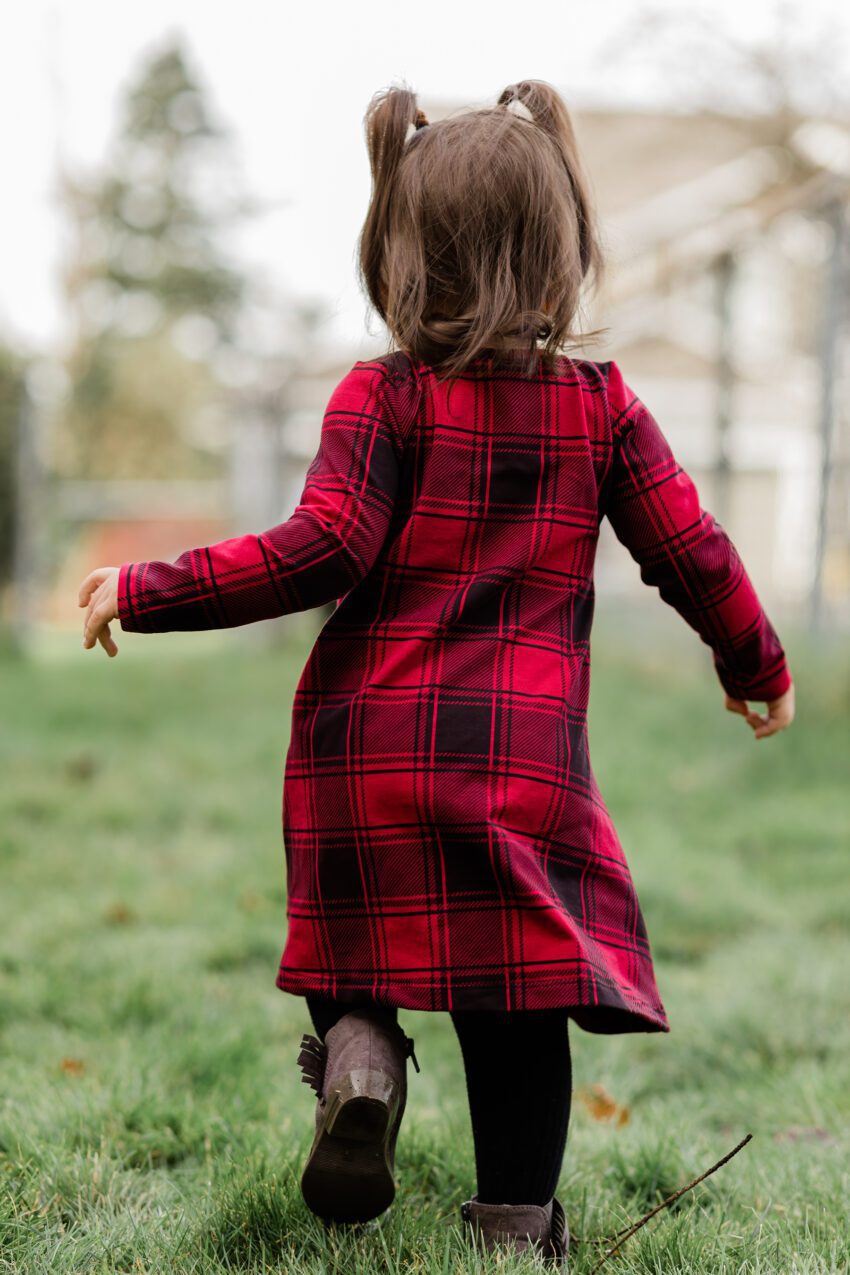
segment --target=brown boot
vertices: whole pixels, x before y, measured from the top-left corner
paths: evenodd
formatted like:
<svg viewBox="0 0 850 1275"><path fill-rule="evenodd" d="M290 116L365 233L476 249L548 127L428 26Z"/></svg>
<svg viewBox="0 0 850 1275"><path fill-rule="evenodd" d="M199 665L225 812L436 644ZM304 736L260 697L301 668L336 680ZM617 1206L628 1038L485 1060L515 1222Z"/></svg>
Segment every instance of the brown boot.
<svg viewBox="0 0 850 1275"><path fill-rule="evenodd" d="M532 1204L522 1205L482 1203L475 1196L461 1204L461 1217L468 1224L473 1243L489 1251L502 1247L506 1241L512 1241L517 1252L533 1247L537 1248L548 1263L566 1271L569 1246L569 1233L563 1207L555 1196L544 1206Z"/></svg>
<svg viewBox="0 0 850 1275"><path fill-rule="evenodd" d="M407 1101L406 1059L410 1055L418 1072L412 1041L398 1024L370 1007L345 1013L325 1034L325 1043L305 1033L298 1058L303 1080L318 1093L315 1138L301 1177L302 1194L309 1208L323 1220L346 1223L367 1221L386 1210L395 1195L394 1160L398 1131Z"/></svg>

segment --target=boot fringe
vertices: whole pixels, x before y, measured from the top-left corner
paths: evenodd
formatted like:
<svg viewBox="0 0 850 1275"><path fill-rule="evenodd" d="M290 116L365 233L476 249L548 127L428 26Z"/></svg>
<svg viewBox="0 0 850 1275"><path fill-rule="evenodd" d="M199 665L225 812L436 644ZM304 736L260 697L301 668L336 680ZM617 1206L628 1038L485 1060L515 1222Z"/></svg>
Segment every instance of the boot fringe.
<svg viewBox="0 0 850 1275"><path fill-rule="evenodd" d="M554 1256L559 1258L568 1256L569 1246L569 1232L563 1207L557 1197L553 1197L553 1205L551 1221L550 1240Z"/></svg>
<svg viewBox="0 0 850 1275"><path fill-rule="evenodd" d="M301 1080L312 1088L318 1096L321 1096L323 1082L327 1058L327 1046L316 1037L306 1032L302 1037L301 1044L302 1048L296 1060L302 1072Z"/></svg>

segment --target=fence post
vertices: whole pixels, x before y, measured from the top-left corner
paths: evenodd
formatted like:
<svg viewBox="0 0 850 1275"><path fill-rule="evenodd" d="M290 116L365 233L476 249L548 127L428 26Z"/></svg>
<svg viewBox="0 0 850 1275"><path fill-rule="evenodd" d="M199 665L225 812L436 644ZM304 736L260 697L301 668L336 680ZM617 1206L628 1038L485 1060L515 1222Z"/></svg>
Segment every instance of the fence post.
<svg viewBox="0 0 850 1275"><path fill-rule="evenodd" d="M817 533L810 607L810 625L814 632L821 631L824 623L823 569L828 537L829 498L832 464L832 440L835 411L835 387L840 330L844 313L844 257L845 219L843 201L837 196L823 210L833 235L825 282L820 347L821 386L819 412L820 462Z"/></svg>
<svg viewBox="0 0 850 1275"><path fill-rule="evenodd" d="M733 340L732 325L732 298L736 269L735 257L731 251L725 251L717 259L715 265L715 300L717 324L716 389L715 416L715 485L713 503L718 521L725 526L731 512L731 461L729 451L729 436L732 422L735 375L732 352Z"/></svg>
<svg viewBox="0 0 850 1275"><path fill-rule="evenodd" d="M23 377L17 417L15 459L11 613L9 626L13 644L21 653L26 654L33 648L37 624L41 577L41 563L40 559L42 502L42 472L36 436L37 415L26 377Z"/></svg>

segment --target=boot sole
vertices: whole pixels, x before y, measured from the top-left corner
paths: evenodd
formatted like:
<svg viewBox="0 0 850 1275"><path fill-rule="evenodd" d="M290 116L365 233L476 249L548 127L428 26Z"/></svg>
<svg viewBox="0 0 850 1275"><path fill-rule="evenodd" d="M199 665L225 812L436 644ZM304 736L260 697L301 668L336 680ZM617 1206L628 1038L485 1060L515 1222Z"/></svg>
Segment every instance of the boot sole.
<svg viewBox="0 0 850 1275"><path fill-rule="evenodd" d="M311 1212L328 1221L345 1222L367 1221L385 1211L393 1201L396 1187L389 1152L390 1137L399 1106L399 1086L384 1072L363 1069L351 1071L340 1077L327 1099L301 1179L302 1194Z"/></svg>

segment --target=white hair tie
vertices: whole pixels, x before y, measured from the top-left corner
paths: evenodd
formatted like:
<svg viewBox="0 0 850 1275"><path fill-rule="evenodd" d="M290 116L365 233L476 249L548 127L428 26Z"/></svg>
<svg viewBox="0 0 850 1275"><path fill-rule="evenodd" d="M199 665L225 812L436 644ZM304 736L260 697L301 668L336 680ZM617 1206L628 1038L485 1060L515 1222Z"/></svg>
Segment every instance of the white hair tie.
<svg viewBox="0 0 850 1275"><path fill-rule="evenodd" d="M526 104L518 98L514 96L506 105L505 109L515 114L534 123L534 116Z"/></svg>
<svg viewBox="0 0 850 1275"><path fill-rule="evenodd" d="M404 140L405 146L410 139L417 130L415 123L411 121L408 125Z"/></svg>

